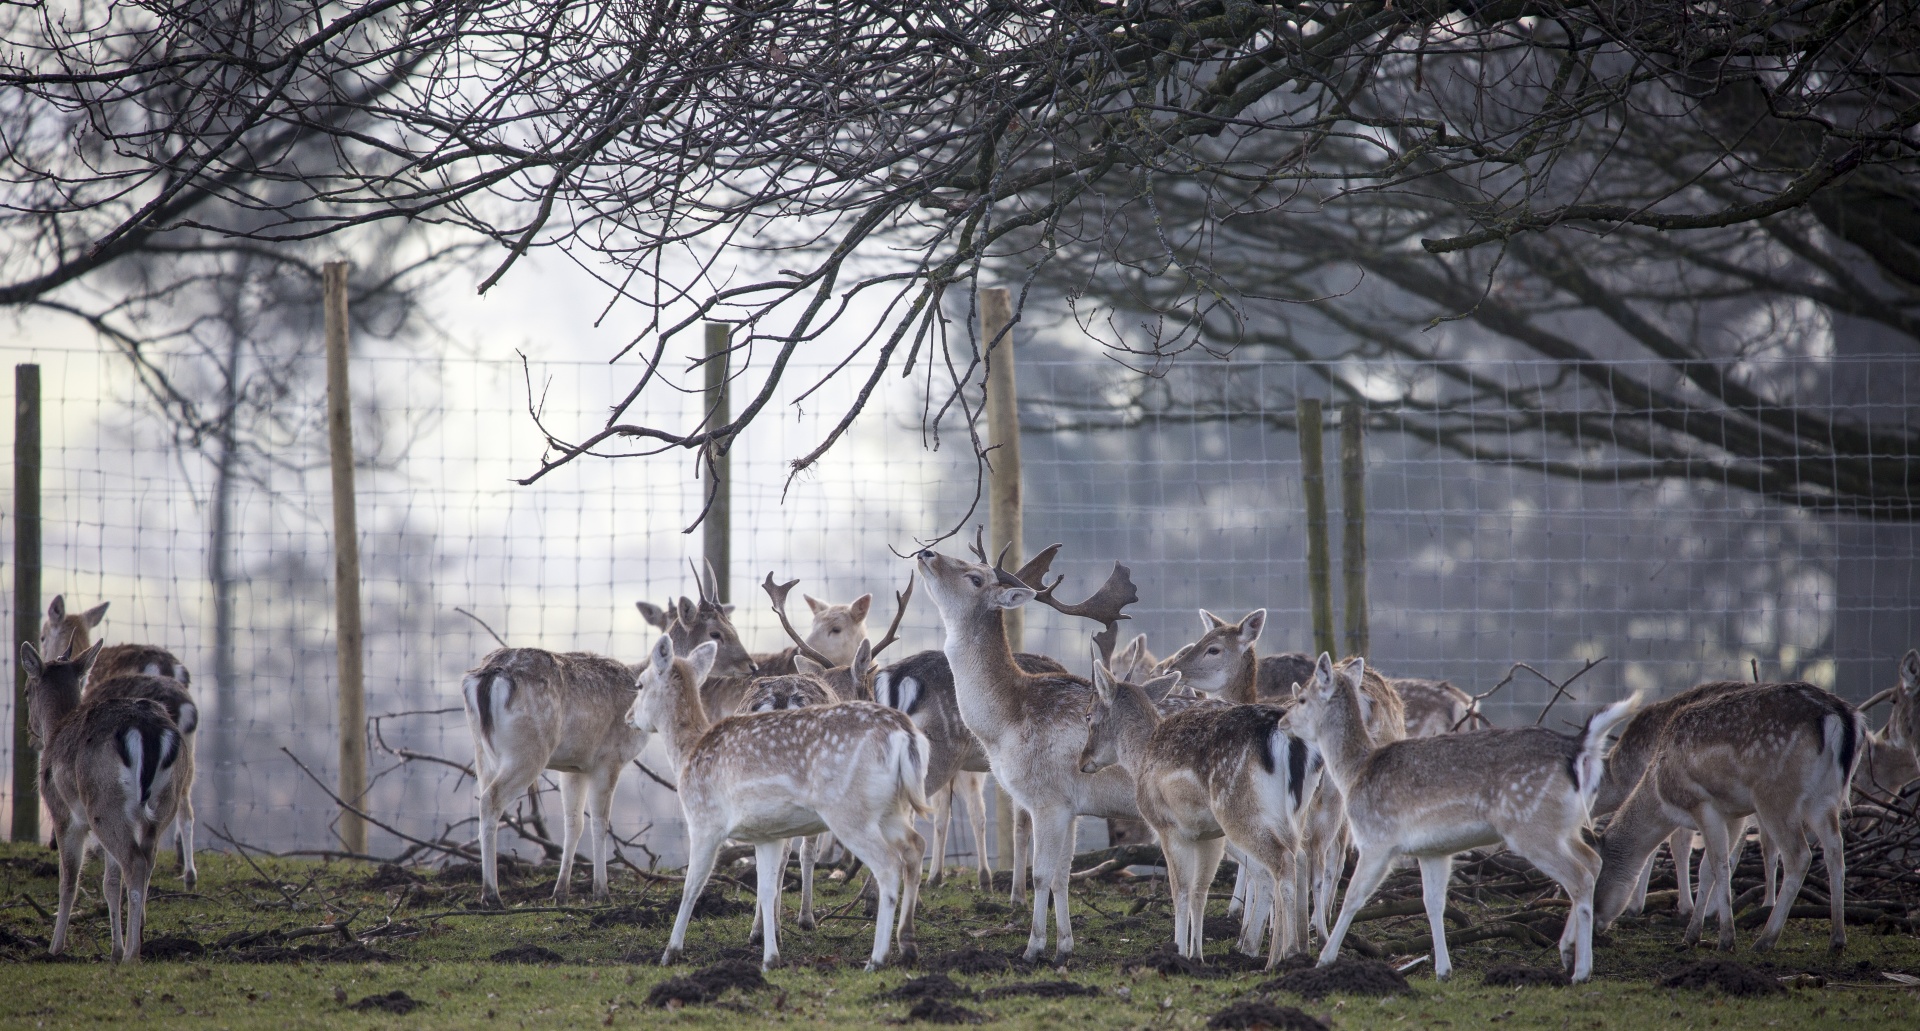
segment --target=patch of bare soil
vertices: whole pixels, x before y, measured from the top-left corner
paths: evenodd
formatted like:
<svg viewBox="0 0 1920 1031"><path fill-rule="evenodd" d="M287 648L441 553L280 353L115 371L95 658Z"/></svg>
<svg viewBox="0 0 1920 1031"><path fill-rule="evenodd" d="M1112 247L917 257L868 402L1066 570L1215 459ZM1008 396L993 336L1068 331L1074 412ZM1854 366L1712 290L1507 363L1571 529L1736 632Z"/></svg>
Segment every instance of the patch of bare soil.
<svg viewBox="0 0 1920 1031"><path fill-rule="evenodd" d="M566 962L565 958L557 952L538 945L522 944L498 951L489 957L492 962L501 963L540 964L557 964Z"/></svg>
<svg viewBox="0 0 1920 1031"><path fill-rule="evenodd" d="M1303 969L1287 973L1255 988L1255 992L1283 991L1310 1000L1317 1000L1331 994L1382 996L1411 992L1411 988L1404 976L1382 961L1362 959L1342 959L1328 966Z"/></svg>
<svg viewBox="0 0 1920 1031"><path fill-rule="evenodd" d="M365 889L372 890L401 887L422 883L421 877L395 864L384 863L362 881L360 886Z"/></svg>
<svg viewBox="0 0 1920 1031"><path fill-rule="evenodd" d="M1705 990L1710 989L1732 996L1753 996L1773 994L1783 991L1776 978L1735 961L1716 957L1689 964L1659 981L1662 987Z"/></svg>
<svg viewBox="0 0 1920 1031"><path fill-rule="evenodd" d="M362 1012L378 1011L402 1016L426 1004L411 997L404 991L395 990L383 995L368 995L347 1008Z"/></svg>
<svg viewBox="0 0 1920 1031"><path fill-rule="evenodd" d="M1118 968L1121 974L1133 974L1141 972L1155 972L1169 976L1184 976L1208 978L1222 976L1230 971L1224 968L1211 967L1202 962L1179 955L1171 945L1165 945L1142 956L1121 961Z"/></svg>
<svg viewBox="0 0 1920 1031"><path fill-rule="evenodd" d="M672 920L673 912L655 907L635 907L629 906L595 912L589 922L590 928L597 929L627 926L643 928L653 928L668 925Z"/></svg>
<svg viewBox="0 0 1920 1031"><path fill-rule="evenodd" d="M1241 918L1221 915L1213 915L1205 917L1203 932L1206 940L1216 941L1237 939L1241 931Z"/></svg>
<svg viewBox="0 0 1920 1031"><path fill-rule="evenodd" d="M0 927L0 952L30 952L44 950L48 944L47 940L22 933L14 928Z"/></svg>
<svg viewBox="0 0 1920 1031"><path fill-rule="evenodd" d="M295 947L271 945L232 951L221 958L243 963L348 962L382 962L394 959L393 955L356 943L337 946L309 943Z"/></svg>
<svg viewBox="0 0 1920 1031"><path fill-rule="evenodd" d="M936 953L923 958L921 965L933 973L956 973L966 975L1001 973L1011 969L1015 962L1006 955L970 946L962 949Z"/></svg>
<svg viewBox="0 0 1920 1031"><path fill-rule="evenodd" d="M1259 1000L1243 1000L1227 1007L1212 1015L1207 1026L1214 1029L1231 1029L1237 1031L1329 1031L1329 1026L1320 1020L1294 1007L1278 1006Z"/></svg>
<svg viewBox="0 0 1920 1031"><path fill-rule="evenodd" d="M940 999L972 996L972 991L944 974L936 973L910 979L895 989L877 994L876 998L903 1000L916 1000L930 998Z"/></svg>
<svg viewBox="0 0 1920 1031"><path fill-rule="evenodd" d="M208 951L202 942L188 936L169 935L143 939L141 946L141 959L157 961L199 958Z"/></svg>
<svg viewBox="0 0 1920 1031"><path fill-rule="evenodd" d="M920 1021L941 1024L979 1024L985 1019L984 1015L943 999L923 998L915 1004L901 1023Z"/></svg>
<svg viewBox="0 0 1920 1031"><path fill-rule="evenodd" d="M1570 985L1570 976L1562 970L1516 964L1501 964L1487 968L1483 975L1483 984L1494 987L1564 986Z"/></svg>
<svg viewBox="0 0 1920 1031"><path fill-rule="evenodd" d="M1063 980L1022 982L987 988L978 993L982 1000L991 1000L1019 996L1030 996L1044 998L1057 998L1081 996L1097 996L1101 993L1096 987Z"/></svg>
<svg viewBox="0 0 1920 1031"><path fill-rule="evenodd" d="M751 913L754 903L730 897L721 888L709 886L697 900L692 914L693 918L723 917ZM674 904L677 915L677 899Z"/></svg>
<svg viewBox="0 0 1920 1031"><path fill-rule="evenodd" d="M744 992L761 990L771 987L762 975L757 962L735 959L718 962L681 977L672 978L655 986L647 996L647 1004L656 1007L710 1003L717 1000L726 990L733 989Z"/></svg>

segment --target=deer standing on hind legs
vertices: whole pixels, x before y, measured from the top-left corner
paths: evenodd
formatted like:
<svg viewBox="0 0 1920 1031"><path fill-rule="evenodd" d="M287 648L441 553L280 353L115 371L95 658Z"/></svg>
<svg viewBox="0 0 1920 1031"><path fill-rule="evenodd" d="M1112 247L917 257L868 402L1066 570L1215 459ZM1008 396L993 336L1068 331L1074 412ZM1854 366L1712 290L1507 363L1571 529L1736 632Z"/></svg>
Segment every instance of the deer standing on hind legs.
<svg viewBox="0 0 1920 1031"><path fill-rule="evenodd" d="M1089 681L1069 674L1032 674L1020 668L1008 643L1001 612L1037 600L1067 614L1088 617L1106 625L1094 642L1103 656L1111 653L1123 607L1138 599L1125 566L1117 564L1105 584L1088 600L1073 606L1053 599L1059 580L1036 591L1060 545L1049 546L1015 574L985 560L984 550L975 545L982 562L972 563L924 550L914 556L946 629L945 650L954 678L956 703L964 723L980 742L996 776L1016 808L1031 816L1034 895L1027 961L1038 959L1046 945L1046 917L1051 903L1057 932L1055 961L1064 961L1074 950L1068 903L1073 847L1072 832L1076 816L1139 819L1132 780L1116 765L1088 775L1078 768L1085 737L1085 714L1094 697Z"/></svg>
<svg viewBox="0 0 1920 1031"><path fill-rule="evenodd" d="M1581 733L1570 737L1539 727L1477 731L1393 742L1374 749L1366 732L1359 698L1364 671L1362 659L1337 672L1324 652L1292 718L1296 732L1323 750L1326 776L1342 790L1358 860L1337 920L1319 959L1322 966L1333 962L1356 914L1379 886L1400 854L1417 858L1433 940L1435 978L1445 979L1453 970L1446 946L1444 913L1454 854L1473 848L1502 844L1535 865L1567 890L1571 905L1559 951L1575 982L1585 981L1591 972L1595 882L1601 859L1581 838L1589 823L1589 807L1601 775L1602 752L1607 733L1637 708L1639 696L1607 707L1590 719Z"/></svg>
<svg viewBox="0 0 1920 1031"><path fill-rule="evenodd" d="M915 815L929 813L923 790L928 743L903 714L875 703L858 701L731 716L710 724L698 689L714 658L712 645L702 645L680 659L665 636L654 646L626 722L639 733L660 734L678 769L679 794L688 828L689 856L679 910L661 963L669 964L681 954L693 909L728 837L755 845L765 969L779 964L777 906L787 839L829 831L873 871L880 898L869 971L886 963L897 913L902 956L910 960L916 956L913 925L924 839L911 826Z"/></svg>
<svg viewBox="0 0 1920 1031"><path fill-rule="evenodd" d="M1780 855L1785 873L1770 917L1753 947L1759 953L1776 943L1810 865L1809 832L1820 842L1829 880L1833 950L1844 948L1845 858L1840 820L1868 730L1863 716L1848 703L1807 683L1761 684L1699 699L1675 712L1656 741L1652 759L1602 837L1603 866L1596 898L1596 918L1603 929L1622 913L1657 845L1683 826L1699 832L1705 843L1699 896L1683 940L1690 945L1698 941L1709 909L1719 917L1719 948L1730 951L1734 942L1731 877L1739 832L1750 815Z"/></svg>

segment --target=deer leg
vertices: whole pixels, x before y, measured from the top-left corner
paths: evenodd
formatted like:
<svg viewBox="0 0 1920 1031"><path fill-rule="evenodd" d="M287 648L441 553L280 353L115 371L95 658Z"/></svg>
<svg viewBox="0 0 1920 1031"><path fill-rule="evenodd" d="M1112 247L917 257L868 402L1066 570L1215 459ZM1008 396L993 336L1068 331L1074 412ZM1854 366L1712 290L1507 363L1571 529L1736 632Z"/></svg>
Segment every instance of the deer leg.
<svg viewBox="0 0 1920 1031"><path fill-rule="evenodd" d="M195 815L191 799L191 782L182 785L178 795L178 806L175 824L175 844L184 886L190 889L197 885L197 867L195 859Z"/></svg>
<svg viewBox="0 0 1920 1031"><path fill-rule="evenodd" d="M777 927L779 920L779 902L784 874L784 864L788 848L786 839L775 839L755 844L756 872L756 912L763 930L763 970L769 970L781 965L777 941Z"/></svg>
<svg viewBox="0 0 1920 1031"><path fill-rule="evenodd" d="M1184 956L1188 932L1189 916L1187 910L1189 897L1185 887L1190 867L1191 851L1190 843L1173 833L1159 832L1161 841L1173 917L1175 954Z"/></svg>
<svg viewBox="0 0 1920 1031"><path fill-rule="evenodd" d="M1777 883L1775 873L1776 866L1781 866L1784 871L1784 858L1776 839L1755 816L1757 842L1762 859L1763 877L1763 904L1773 907L1778 902L1779 894L1776 888ZM1796 828L1796 833L1804 842L1804 834L1800 834Z"/></svg>
<svg viewBox="0 0 1920 1031"><path fill-rule="evenodd" d="M1509 840L1509 846L1562 887L1570 901L1569 914L1558 946L1562 963L1576 983L1585 981L1590 976L1594 891L1601 864L1599 856L1578 837L1576 827L1567 829L1566 837L1526 845Z"/></svg>
<svg viewBox="0 0 1920 1031"><path fill-rule="evenodd" d="M1845 949L1846 937L1844 916L1846 864L1843 834L1838 810L1830 810L1813 821L1813 830L1820 843L1829 883L1831 927L1830 948L1836 953Z"/></svg>
<svg viewBox="0 0 1920 1031"><path fill-rule="evenodd" d="M950 782L928 799L934 812L931 818L932 844L927 882L931 886L938 886L944 882L947 838L948 830L951 821L954 784Z"/></svg>
<svg viewBox="0 0 1920 1031"><path fill-rule="evenodd" d="M749 945L763 942L764 923L760 895L757 894L749 938ZM781 850L777 862L780 871L781 885L783 887L786 858L792 839L780 839ZM774 915L777 920L781 912L777 894L775 895ZM757 877L759 863L756 859L756 875Z"/></svg>
<svg viewBox="0 0 1920 1031"><path fill-rule="evenodd" d="M1692 859L1694 832L1691 828L1682 827L1675 830L1669 838L1667 843L1674 867L1676 880L1676 911L1682 916L1690 916L1695 906L1695 899L1693 894ZM1650 861L1643 877L1643 884L1652 872Z"/></svg>
<svg viewBox="0 0 1920 1031"><path fill-rule="evenodd" d="M1246 912L1247 903L1248 881L1247 860L1239 850L1230 848L1230 852L1237 866L1235 882L1226 912L1228 917L1241 916Z"/></svg>
<svg viewBox="0 0 1920 1031"><path fill-rule="evenodd" d="M1036 961L1044 950L1046 942L1046 920L1050 900L1057 917L1056 923L1059 934L1056 944L1055 960L1062 961L1070 955L1073 947L1072 929L1069 923L1067 889L1071 873L1072 835L1074 819L1070 809L1064 806L1055 806L1046 812L1032 814L1033 862L1034 871L1032 922L1029 941L1023 957L1028 962Z"/></svg>
<svg viewBox="0 0 1920 1031"><path fill-rule="evenodd" d="M58 831L58 861L60 874L57 915L48 951L50 955L57 955L64 951L73 908L83 870L87 837L90 832L87 824L82 820L69 819Z"/></svg>
<svg viewBox="0 0 1920 1031"><path fill-rule="evenodd" d="M565 772L560 775L561 800L563 820L562 851L553 899L557 905L566 905L570 896L571 876L579 844L585 828L585 810L588 792L588 782L585 774Z"/></svg>
<svg viewBox="0 0 1920 1031"><path fill-rule="evenodd" d="M124 890L123 885L124 879L122 867L117 858L115 849L109 847L104 849L102 891L107 907L111 938L111 960L116 963L121 962L126 954L122 908Z"/></svg>
<svg viewBox="0 0 1920 1031"><path fill-rule="evenodd" d="M689 859L683 883L683 895L669 941L660 961L663 966L672 964L684 951L686 933L694 907L709 879L725 838L724 829L707 830L689 825Z"/></svg>
<svg viewBox="0 0 1920 1031"><path fill-rule="evenodd" d="M1738 828L1712 810L1703 808L1692 814L1703 841L1703 857L1700 869L1700 885L1696 905L1683 938L1683 944L1695 945L1702 936L1706 916L1710 910L1719 913L1722 893L1728 896L1727 915L1721 917L1730 934L1730 864L1732 837Z"/></svg>
<svg viewBox="0 0 1920 1031"><path fill-rule="evenodd" d="M1206 908L1210 887L1220 865L1227 843L1223 837L1199 840L1196 844L1196 865L1189 887L1189 927L1191 958L1204 961L1205 922Z"/></svg>
<svg viewBox="0 0 1920 1031"><path fill-rule="evenodd" d="M1804 831L1793 822L1755 817L1765 840L1770 838L1783 864L1784 876L1767 922L1752 947L1755 952L1766 952L1775 945L1781 933L1810 866L1811 854ZM1769 860L1763 874L1771 881L1771 864ZM1723 933L1723 942L1731 935Z"/></svg>
<svg viewBox="0 0 1920 1031"><path fill-rule="evenodd" d="M1294 870L1296 860L1292 852L1283 845L1270 862L1272 902L1270 913L1270 930L1271 942L1267 967L1269 971L1276 969L1280 961L1300 951L1303 944L1299 932L1299 919L1298 879Z"/></svg>
<svg viewBox="0 0 1920 1031"><path fill-rule="evenodd" d="M978 888L983 891L991 891L991 868L988 858L988 843L986 829L986 808L984 794L984 776L976 773L963 773L956 776L952 790L959 794L970 826L974 845L976 875Z"/></svg>
<svg viewBox="0 0 1920 1031"><path fill-rule="evenodd" d="M1451 855L1417 857L1422 880L1423 897L1433 943L1434 975L1437 980L1446 980L1453 971L1446 941L1445 910L1453 860Z"/></svg>
<svg viewBox="0 0 1920 1031"><path fill-rule="evenodd" d="M901 883L901 902L898 920L898 936L901 959L906 963L916 962L918 958L916 925L919 888L918 874L927 842L912 826L910 820L902 820L900 840L895 845L900 855Z"/></svg>
<svg viewBox="0 0 1920 1031"><path fill-rule="evenodd" d="M1318 960L1318 965L1325 966L1334 962L1338 957L1340 946L1356 915L1387 875L1396 856L1390 849L1379 849L1371 853L1363 848L1361 852L1338 917Z"/></svg>
<svg viewBox="0 0 1920 1031"><path fill-rule="evenodd" d="M813 835L801 839L799 853L801 898L796 920L797 926L804 930L813 930L816 926L814 911L814 872L824 835Z"/></svg>
<svg viewBox="0 0 1920 1031"><path fill-rule="evenodd" d="M611 809L621 767L615 766L611 771L590 778L592 790L589 800L589 806L592 825L592 860L594 868L592 898L594 902L606 902L611 900L608 867L613 848L613 833L611 829Z"/></svg>
<svg viewBox="0 0 1920 1031"><path fill-rule="evenodd" d="M1011 903L1016 908L1025 904L1030 862L1033 855L1033 816L1015 802L1010 807L1013 818L1012 840Z"/></svg>
<svg viewBox="0 0 1920 1031"><path fill-rule="evenodd" d="M148 850L136 850L128 859L123 870L126 886L128 909L125 944L121 958L123 963L131 964L139 962L143 936L145 912L154 859ZM155 833L156 840L160 831L157 827Z"/></svg>
<svg viewBox="0 0 1920 1031"><path fill-rule="evenodd" d="M1236 947L1240 953L1251 956L1260 956L1270 914L1278 911L1273 908L1277 902L1265 875L1252 867L1259 866L1252 859L1242 866L1242 874L1236 877L1236 886L1245 883L1246 896L1241 914L1241 932Z"/></svg>
<svg viewBox="0 0 1920 1031"><path fill-rule="evenodd" d="M498 837L500 821L510 801L520 796L539 774L540 767L524 760L495 766L493 777L481 785L479 796L480 810L479 841L482 858L482 904L497 908L504 906L498 888Z"/></svg>

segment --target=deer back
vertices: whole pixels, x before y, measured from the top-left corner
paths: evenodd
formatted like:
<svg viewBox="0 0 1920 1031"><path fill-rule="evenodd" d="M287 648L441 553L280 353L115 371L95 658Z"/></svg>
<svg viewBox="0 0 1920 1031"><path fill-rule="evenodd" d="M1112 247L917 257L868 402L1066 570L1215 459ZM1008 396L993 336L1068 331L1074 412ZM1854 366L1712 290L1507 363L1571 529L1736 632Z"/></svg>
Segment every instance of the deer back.
<svg viewBox="0 0 1920 1031"><path fill-rule="evenodd" d="M1650 763L1671 720L1682 709L1700 700L1750 689L1758 685L1739 681L1713 681L1694 686L1671 697L1643 708L1628 721L1607 758L1603 778L1592 809L1594 815L1604 815L1616 811L1638 783Z"/></svg>
<svg viewBox="0 0 1920 1031"><path fill-rule="evenodd" d="M1685 810L1706 801L1727 816L1747 815L1760 808L1813 806L1816 811L1841 805L1865 741L1864 720L1847 702L1804 681L1754 685L1744 690L1705 697L1677 710L1656 744L1656 753L1646 774L1665 803Z"/></svg>
<svg viewBox="0 0 1920 1031"><path fill-rule="evenodd" d="M121 644L104 647L89 676L88 690L92 691L92 685L122 676L137 675L164 677L173 679L186 688L191 686L190 674L186 666L171 652L158 646L138 644Z"/></svg>
<svg viewBox="0 0 1920 1031"><path fill-rule="evenodd" d="M1315 661L1313 657L1299 652L1287 652L1259 657L1257 695L1259 701L1269 702L1290 698L1295 683L1304 685L1310 682L1314 673Z"/></svg>
<svg viewBox="0 0 1920 1031"><path fill-rule="evenodd" d="M690 815L703 807L733 808L791 803L816 811L843 802L860 802L863 795L871 795L903 758L913 764L912 790L924 807L925 739L904 713L872 702L855 701L819 706L732 715L715 723L689 748L681 765L680 792Z"/></svg>
<svg viewBox="0 0 1920 1031"><path fill-rule="evenodd" d="M1307 801L1309 746L1282 727L1287 711L1279 706L1247 704L1189 709L1164 718L1150 737L1141 777L1144 782L1187 774L1204 787L1216 807L1229 804L1252 806L1290 819ZM1262 784L1278 786L1278 797L1266 797Z"/></svg>
<svg viewBox="0 0 1920 1031"><path fill-rule="evenodd" d="M493 750L528 747L546 752L552 769L589 769L638 749L639 742L623 718L635 698L634 677L628 666L608 657L582 652L558 653L536 648L502 648L491 653L462 680L470 712L477 718L482 737Z"/></svg>
<svg viewBox="0 0 1920 1031"><path fill-rule="evenodd" d="M1484 843L1535 823L1544 827L1585 824L1587 816L1577 765L1581 740L1541 727L1467 731L1435 737L1402 739L1377 748L1362 760L1347 790L1347 813L1359 833L1448 847L1470 840Z"/></svg>
<svg viewBox="0 0 1920 1031"><path fill-rule="evenodd" d="M772 711L831 704L840 700L835 691L817 675L801 673L756 678L735 711L739 713Z"/></svg>
<svg viewBox="0 0 1920 1031"><path fill-rule="evenodd" d="M182 735L162 705L150 699L121 697L86 701L55 730L43 757L43 778L66 805L80 804L97 827L102 820L128 820L135 824L134 840L150 845L158 839L154 829L171 822L178 804L175 772L182 749Z"/></svg>
<svg viewBox="0 0 1920 1031"><path fill-rule="evenodd" d="M1448 681L1408 678L1390 678L1388 682L1402 702L1407 737L1430 737L1448 733L1463 725L1473 703L1473 698Z"/></svg>

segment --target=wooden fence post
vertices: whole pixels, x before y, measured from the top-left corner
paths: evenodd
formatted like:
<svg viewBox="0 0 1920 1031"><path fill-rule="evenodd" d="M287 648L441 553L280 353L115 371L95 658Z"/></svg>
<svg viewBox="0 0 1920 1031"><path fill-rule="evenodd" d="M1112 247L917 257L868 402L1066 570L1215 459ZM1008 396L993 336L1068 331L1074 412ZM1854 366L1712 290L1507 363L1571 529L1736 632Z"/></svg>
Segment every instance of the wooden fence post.
<svg viewBox="0 0 1920 1031"><path fill-rule="evenodd" d="M16 409L14 455L14 517L15 637L11 658L15 671L11 840L18 842L39 841L38 753L31 740L26 695L26 673L19 663L22 642L39 643L42 557L41 552L41 417L39 365L19 363L16 367Z"/></svg>
<svg viewBox="0 0 1920 1031"><path fill-rule="evenodd" d="M339 740L338 794L354 806L363 806L367 783L366 724L358 546L348 367L348 262L328 262L323 273L327 398L335 551ZM360 816L344 810L340 813L339 834L348 851L367 852L367 828Z"/></svg>
<svg viewBox="0 0 1920 1031"><path fill-rule="evenodd" d="M989 512L990 555L998 555L1001 548L1011 545L1006 558L1011 569L1023 563L1021 461L1010 291L1005 288L987 288L980 291L981 341L987 366L985 403L990 451ZM1013 813L1007 794L996 787L994 798L997 868L1011 869L1013 861L1012 841ZM1024 622L1022 609L1014 608L1002 612L1008 643L1015 652L1023 650ZM944 865L944 855L935 861Z"/></svg>
<svg viewBox="0 0 1920 1031"><path fill-rule="evenodd" d="M1333 624L1324 456L1322 401L1313 397L1298 400L1297 411L1298 435L1302 466L1302 485L1307 517L1308 571L1314 646L1314 651L1337 654Z"/></svg>
<svg viewBox="0 0 1920 1031"><path fill-rule="evenodd" d="M703 524L703 550L705 559L714 571L716 601L730 602L730 458L717 442L709 445L711 460L706 471L712 478L708 486L713 496ZM725 323L709 323L705 327L705 398L709 428L723 426L731 420L727 378L728 366L729 328Z"/></svg>
<svg viewBox="0 0 1920 1031"><path fill-rule="evenodd" d="M1370 635L1367 593L1364 442L1364 408L1358 401L1342 405L1341 463L1343 480L1343 561L1346 652L1364 657L1369 655Z"/></svg>

